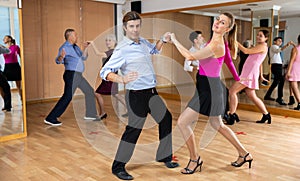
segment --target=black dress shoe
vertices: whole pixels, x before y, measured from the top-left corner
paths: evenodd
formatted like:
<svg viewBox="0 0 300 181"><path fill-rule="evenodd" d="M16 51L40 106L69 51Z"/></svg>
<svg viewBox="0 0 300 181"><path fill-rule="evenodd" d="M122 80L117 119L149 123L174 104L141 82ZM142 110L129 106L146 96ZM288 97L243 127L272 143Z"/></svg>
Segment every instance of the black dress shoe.
<svg viewBox="0 0 300 181"><path fill-rule="evenodd" d="M169 162L164 162L165 166L169 168L175 168L179 166L179 164L175 162L167 161Z"/></svg>
<svg viewBox="0 0 300 181"><path fill-rule="evenodd" d="M288 105L282 100L284 99L276 99L276 102L281 105Z"/></svg>
<svg viewBox="0 0 300 181"><path fill-rule="evenodd" d="M275 101L275 99L271 97L264 97L264 101L265 100Z"/></svg>
<svg viewBox="0 0 300 181"><path fill-rule="evenodd" d="M2 108L2 111L10 112L11 110L11 108Z"/></svg>
<svg viewBox="0 0 300 181"><path fill-rule="evenodd" d="M2 108L2 111L10 112L11 110L11 108Z"/></svg>
<svg viewBox="0 0 300 181"><path fill-rule="evenodd" d="M133 180L133 177L124 170L125 171L116 172L115 174L113 171L113 174L117 176L119 179L126 180Z"/></svg>

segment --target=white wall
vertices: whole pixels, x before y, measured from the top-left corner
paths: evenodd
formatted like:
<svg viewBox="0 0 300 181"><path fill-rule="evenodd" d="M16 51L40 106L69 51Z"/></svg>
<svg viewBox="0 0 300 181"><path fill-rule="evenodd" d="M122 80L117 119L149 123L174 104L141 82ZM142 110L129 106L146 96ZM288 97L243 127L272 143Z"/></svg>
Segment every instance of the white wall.
<svg viewBox="0 0 300 181"><path fill-rule="evenodd" d="M147 13L163 11L177 9L194 7L201 6L205 6L215 4L225 3L230 2L235 2L240 0L208 0L210 1L204 0L142 0L141 6L142 9L142 13Z"/></svg>
<svg viewBox="0 0 300 181"><path fill-rule="evenodd" d="M298 18L287 18L286 21L286 27L284 39L285 43L292 40L293 42L297 44L297 40L298 36L300 33L300 27L299 23L300 21L300 17L296 17ZM289 60L290 56L290 51L291 53L292 46L291 46L284 50L284 60Z"/></svg>

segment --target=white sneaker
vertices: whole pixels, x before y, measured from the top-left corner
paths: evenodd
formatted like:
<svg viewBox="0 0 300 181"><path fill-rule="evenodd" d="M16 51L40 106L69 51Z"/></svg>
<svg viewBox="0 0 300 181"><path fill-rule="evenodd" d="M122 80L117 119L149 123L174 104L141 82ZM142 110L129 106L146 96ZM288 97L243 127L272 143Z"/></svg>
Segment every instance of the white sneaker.
<svg viewBox="0 0 300 181"><path fill-rule="evenodd" d="M100 120L100 118L98 117L90 117L86 116L85 115L84 120L94 120L92 121L96 120Z"/></svg>
<svg viewBox="0 0 300 181"><path fill-rule="evenodd" d="M45 118L44 123L52 126L61 126L62 124L62 123L56 120L47 121Z"/></svg>

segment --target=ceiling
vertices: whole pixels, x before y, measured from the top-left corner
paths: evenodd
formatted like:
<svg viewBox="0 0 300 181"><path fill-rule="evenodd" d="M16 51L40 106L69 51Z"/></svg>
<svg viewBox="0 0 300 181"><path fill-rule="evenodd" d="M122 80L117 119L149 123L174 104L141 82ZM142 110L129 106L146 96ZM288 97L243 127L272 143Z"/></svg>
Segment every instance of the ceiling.
<svg viewBox="0 0 300 181"><path fill-rule="evenodd" d="M231 12L239 19L250 20L251 16L251 8L252 10L267 9L271 9L274 5L281 6L280 13L280 19L283 19L293 17L300 17L300 0L263 0L260 2L241 4L228 6L224 6L216 8L210 8L198 10L184 11L182 12L188 13L206 15L220 14L220 12L224 12L227 11ZM17 0L0 0L0 5L5 6L16 7L17 3ZM107 0L97 0L100 1L109 1ZM125 1L123 0L113 0L116 1Z"/></svg>
<svg viewBox="0 0 300 181"><path fill-rule="evenodd" d="M17 7L17 0L0 0L0 6L15 7Z"/></svg>
<svg viewBox="0 0 300 181"><path fill-rule="evenodd" d="M224 12L227 11L233 13L236 17L237 15L238 19L250 20L251 16L251 10L264 10L271 9L275 6L279 6L281 7L279 12L280 18L280 19L284 19L294 17L300 17L300 0L269 0L267 1L266 1L251 3L235 5L218 7L219 8L210 8L198 10L184 11L182 12L188 13L206 15L220 14L220 12Z"/></svg>

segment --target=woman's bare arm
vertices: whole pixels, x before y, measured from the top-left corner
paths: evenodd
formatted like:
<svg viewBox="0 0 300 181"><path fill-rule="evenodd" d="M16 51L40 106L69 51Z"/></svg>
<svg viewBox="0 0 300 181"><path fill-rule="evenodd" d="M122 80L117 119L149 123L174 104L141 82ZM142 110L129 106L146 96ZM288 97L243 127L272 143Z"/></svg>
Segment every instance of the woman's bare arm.
<svg viewBox="0 0 300 181"><path fill-rule="evenodd" d="M241 44L238 42L236 43L238 43L238 47L242 52L246 54L250 54L263 53L265 50L265 45L263 44L259 44L255 46L250 48L246 48Z"/></svg>
<svg viewBox="0 0 300 181"><path fill-rule="evenodd" d="M184 47L176 38L173 32L171 35L171 39L173 43L181 54L187 59L192 61L195 60L199 60L210 57L214 56L214 54L211 47L211 44L195 52L191 52Z"/></svg>

